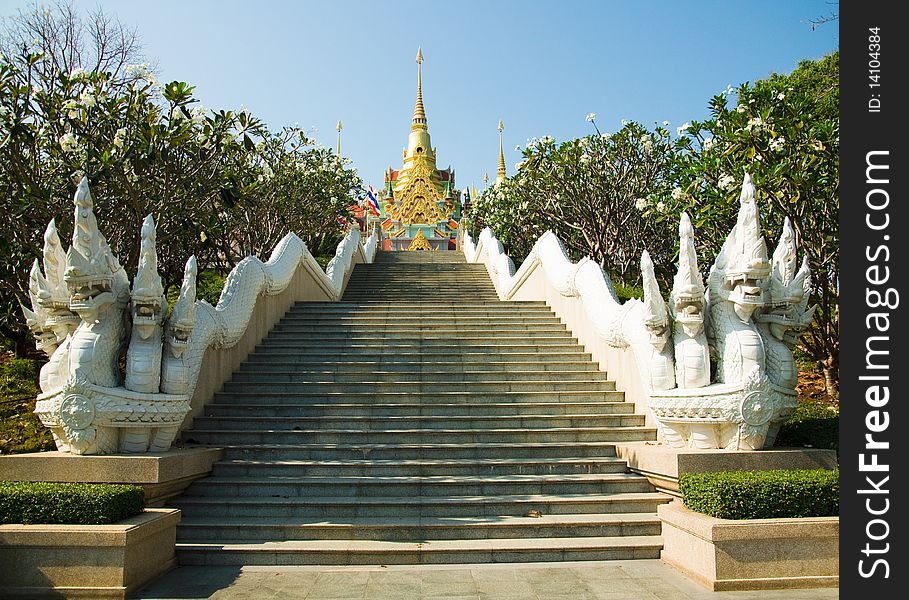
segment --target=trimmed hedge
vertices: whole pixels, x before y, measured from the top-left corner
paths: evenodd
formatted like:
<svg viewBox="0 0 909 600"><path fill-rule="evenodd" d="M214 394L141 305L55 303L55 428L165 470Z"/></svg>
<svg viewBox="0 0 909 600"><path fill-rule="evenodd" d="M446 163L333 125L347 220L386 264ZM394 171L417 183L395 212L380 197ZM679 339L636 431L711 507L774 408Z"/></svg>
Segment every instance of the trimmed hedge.
<svg viewBox="0 0 909 600"><path fill-rule="evenodd" d="M794 413L781 428L775 442L775 446L798 447L808 447L839 450L839 416L838 412L821 403L809 402L801 402Z"/></svg>
<svg viewBox="0 0 909 600"><path fill-rule="evenodd" d="M693 473L683 474L680 478L679 485L684 504L690 510L725 519L747 519L837 516L839 512L839 470L772 470Z"/></svg>
<svg viewBox="0 0 909 600"><path fill-rule="evenodd" d="M0 482L0 524L14 523L29 524L110 524L143 512L145 501L143 488L131 485L23 482Z"/></svg>

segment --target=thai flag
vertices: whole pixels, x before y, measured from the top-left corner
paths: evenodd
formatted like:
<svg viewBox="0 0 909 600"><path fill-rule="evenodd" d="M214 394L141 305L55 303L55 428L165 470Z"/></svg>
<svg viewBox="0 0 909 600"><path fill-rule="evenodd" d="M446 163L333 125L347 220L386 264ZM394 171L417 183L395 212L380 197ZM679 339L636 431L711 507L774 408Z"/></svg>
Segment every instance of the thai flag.
<svg viewBox="0 0 909 600"><path fill-rule="evenodd" d="M378 201L376 197L373 188L369 184L367 194L367 200L370 207L375 215L378 216L380 215L380 207Z"/></svg>

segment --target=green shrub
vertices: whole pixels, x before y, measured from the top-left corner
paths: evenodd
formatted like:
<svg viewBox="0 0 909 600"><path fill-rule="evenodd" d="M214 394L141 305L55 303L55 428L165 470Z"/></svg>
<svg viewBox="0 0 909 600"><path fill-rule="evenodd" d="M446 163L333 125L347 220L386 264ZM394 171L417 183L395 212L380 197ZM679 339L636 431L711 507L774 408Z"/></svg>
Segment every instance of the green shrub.
<svg viewBox="0 0 909 600"><path fill-rule="evenodd" d="M615 279L612 280L614 289L619 299L623 303L633 298L642 299L644 295L643 287L640 285L627 285Z"/></svg>
<svg viewBox="0 0 909 600"><path fill-rule="evenodd" d="M684 504L690 510L725 519L745 519L836 516L839 511L839 470L779 470L775 471L747 471L690 473L681 475L679 485Z"/></svg>
<svg viewBox="0 0 909 600"><path fill-rule="evenodd" d="M334 255L315 255L314 257L317 262L323 270L326 270L329 263L334 257Z"/></svg>
<svg viewBox="0 0 909 600"><path fill-rule="evenodd" d="M111 524L140 513L144 510L144 491L140 486L101 484L24 482L0 482L0 524L11 523L34 524Z"/></svg>
<svg viewBox="0 0 909 600"><path fill-rule="evenodd" d="M839 415L837 411L824 404L812 402L802 402L791 417L781 428L776 441L776 446L799 447L808 447L839 450Z"/></svg>
<svg viewBox="0 0 909 600"><path fill-rule="evenodd" d="M34 359L0 357L0 454L4 454L52 450L55 446L50 432L40 421L34 413L35 401L38 391L38 374L40 362Z"/></svg>

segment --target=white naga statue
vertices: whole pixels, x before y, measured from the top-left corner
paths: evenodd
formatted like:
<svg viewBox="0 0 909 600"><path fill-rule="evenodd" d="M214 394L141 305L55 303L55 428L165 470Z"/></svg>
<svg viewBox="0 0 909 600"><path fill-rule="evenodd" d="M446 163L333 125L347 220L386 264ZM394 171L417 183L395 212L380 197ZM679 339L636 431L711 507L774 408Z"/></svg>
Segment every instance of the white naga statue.
<svg viewBox="0 0 909 600"><path fill-rule="evenodd" d="M679 264L667 306L657 284L652 261L646 250L642 256L643 298L620 303L607 273L589 257L572 264L557 236L550 231L540 237L518 271L490 228L483 230L476 245L468 233L464 235L464 250L469 262L484 262L502 299L538 299L541 292L532 284L522 288L540 264L552 291L562 297L579 299L584 311L583 326L612 347L626 349L632 354L649 406L660 425L663 441L673 447L716 448L751 450L772 446L780 426L796 408L797 369L791 352L802 330L811 322L814 309L808 307L810 280L807 260L797 262L794 230L787 218L778 247L770 261L760 227L755 188L747 173L743 180L738 217L710 271L706 287L699 271L692 224L687 214L682 213L679 226Z"/></svg>
<svg viewBox="0 0 909 600"><path fill-rule="evenodd" d="M650 388L650 406L659 421L665 442L675 447L757 449L772 445L781 424L791 415L797 404L797 370L791 352L800 332L811 322L814 307L808 308L810 277L806 258L798 272L794 232L787 218L782 236L771 263L760 229L754 184L746 173L742 188L738 218L710 271L706 293L697 266L692 226L686 213L681 215L679 263L670 301L674 330L675 385L664 389ZM715 363L715 374L711 383L711 355Z"/></svg>
<svg viewBox="0 0 909 600"><path fill-rule="evenodd" d="M30 274L29 289L31 308L21 307L38 346L50 356L40 373L40 389L35 411L52 433L59 450L80 454L163 452L171 446L190 407L206 348L231 348L245 332L259 295L273 295L286 289L302 260L310 261L318 268L301 239L291 232L279 242L267 264L252 256L245 258L228 276L217 307L196 299L196 257L189 258L178 300L170 316L157 263L155 222L149 214L142 224L139 264L132 284L99 229L87 180L83 178L76 191L73 242L68 252L64 252L53 220L44 235L43 273L36 259ZM335 261L349 266L354 248L359 244L359 231L347 235ZM343 279L345 269L338 267L335 279Z"/></svg>

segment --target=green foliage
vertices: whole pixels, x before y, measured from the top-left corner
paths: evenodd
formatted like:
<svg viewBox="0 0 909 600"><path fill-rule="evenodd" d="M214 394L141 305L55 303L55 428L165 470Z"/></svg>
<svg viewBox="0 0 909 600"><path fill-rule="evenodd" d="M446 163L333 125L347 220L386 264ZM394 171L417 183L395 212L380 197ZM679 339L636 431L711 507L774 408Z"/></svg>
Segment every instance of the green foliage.
<svg viewBox="0 0 909 600"><path fill-rule="evenodd" d="M839 414L837 410L825 404L814 402L801 402L795 412L781 428L776 439L776 446L793 447L806 447L839 450Z"/></svg>
<svg viewBox="0 0 909 600"><path fill-rule="evenodd" d="M525 149L517 173L503 184L487 189L473 204L468 217L474 236L483 225L491 227L512 258L524 258L540 234L551 228L560 238L575 260L587 254L606 269L617 287L639 285L639 259L644 248L651 254L663 292L668 293L677 258L679 214L687 210L695 227L700 266L706 274L736 220L743 173L750 173L757 188L763 229L771 251L779 237L784 218L791 219L801 254L807 255L811 269L812 301L818 304L814 320L803 337L804 352L824 369L830 395L836 399L839 346L838 326L839 200L839 52L817 61L804 61L790 74L780 74L718 94L710 100L710 119L683 124L674 140L663 126L650 130L635 122L624 122L619 132L579 138L560 143L550 137L532 140ZM596 128L595 114L588 117Z"/></svg>
<svg viewBox="0 0 909 600"><path fill-rule="evenodd" d="M318 255L314 257L317 262L323 270L326 270L329 263L334 257L334 255Z"/></svg>
<svg viewBox="0 0 909 600"><path fill-rule="evenodd" d="M101 484L22 482L0 482L0 524L12 523L31 524L112 524L144 511L144 491L140 486Z"/></svg>
<svg viewBox="0 0 909 600"><path fill-rule="evenodd" d="M148 66L122 64L132 53L115 54L121 61L98 61L104 68L88 72L73 57L89 56L67 32L88 30L94 23L81 23L79 14L62 3L46 12L40 6L13 21L13 30L0 31L0 108L0 189L5 217L0 226L0 333L16 340L19 352L27 335L18 304L27 301L28 272L33 259L41 256L43 230L53 217L64 240L72 233L72 199L76 184L83 174L89 177L100 228L128 273L133 274L138 261L141 220L150 213L156 220L158 264L166 288L180 284L187 257L196 255L200 271L226 272L249 253L265 258L288 231L298 232L313 253L325 252L324 246L342 235L337 216L347 214L351 194L361 193L360 179L348 163L306 137L298 127L286 127L274 132L248 111L211 110L198 103L193 85L178 81L161 84ZM33 23L40 24L41 39L30 33L20 39Z"/></svg>
<svg viewBox="0 0 909 600"><path fill-rule="evenodd" d="M35 399L38 393L38 375L39 361L32 359L13 359L0 361L0 454L5 454L51 450L55 447L51 434L34 413Z"/></svg>
<svg viewBox="0 0 909 600"><path fill-rule="evenodd" d="M779 470L775 471L750 471L687 473L680 476L679 485L684 504L690 510L723 519L749 519L836 516L839 511L839 470Z"/></svg>
<svg viewBox="0 0 909 600"><path fill-rule="evenodd" d="M692 122L685 132L686 151L680 154L677 191L667 200L672 217L687 209L695 224L700 255L715 257L736 220L740 182L744 171L751 174L756 187L765 236L771 249L779 237L784 219L788 217L794 227L800 253L807 255L812 272L812 299L819 305L813 322L802 339L805 352L836 379L839 350L838 324L839 208L839 55L835 53L819 61L804 61L790 75L779 75L717 95L710 100L711 117L703 122ZM662 214L650 213L648 218L660 218ZM827 389L834 398L838 391Z"/></svg>
<svg viewBox="0 0 909 600"><path fill-rule="evenodd" d="M504 183L488 188L473 203L468 217L471 223L491 227L513 258L524 258L537 238L549 228L557 234L575 259L588 255L606 269L617 283L635 285L639 282L641 253L647 248L664 279L668 280L675 252L672 231L663 221L642 219L646 206L664 207L660 199L671 190L679 142L672 142L666 128L658 127L651 131L636 122L626 122L618 132L592 135L560 143L548 136L530 141L524 150L517 174Z"/></svg>
<svg viewBox="0 0 909 600"><path fill-rule="evenodd" d="M196 296L197 300L204 300L213 306L217 305L226 280L226 275L214 270L207 270L197 274ZM180 284L174 284L169 287L166 292L166 297L168 304L169 312L173 310L174 305L179 297L180 289Z"/></svg>
<svg viewBox="0 0 909 600"><path fill-rule="evenodd" d="M200 273L197 279L197 299L209 302L212 306L216 306L218 302L227 276L211 270Z"/></svg>
<svg viewBox="0 0 909 600"><path fill-rule="evenodd" d="M641 299L644 295L643 287L640 285L627 285L614 281L613 284L614 289L620 301L623 302L633 298Z"/></svg>

